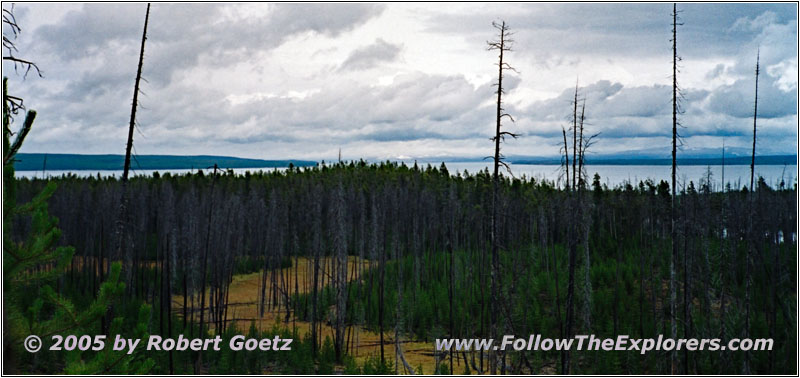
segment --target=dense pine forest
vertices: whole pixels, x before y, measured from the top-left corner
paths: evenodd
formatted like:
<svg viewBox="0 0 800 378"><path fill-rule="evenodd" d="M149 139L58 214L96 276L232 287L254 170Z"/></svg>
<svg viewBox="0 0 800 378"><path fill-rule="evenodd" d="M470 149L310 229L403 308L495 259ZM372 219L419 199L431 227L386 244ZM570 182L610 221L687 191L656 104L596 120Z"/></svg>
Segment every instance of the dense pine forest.
<svg viewBox="0 0 800 378"><path fill-rule="evenodd" d="M588 176L585 156L599 137L585 117L591 110L578 84L565 112L571 116L558 135L562 175L554 181L515 176L501 149L519 137L505 101L514 34L505 22L493 23L496 38L487 47L496 57L491 126L491 167L477 173L448 171L447 166L341 160L238 175L217 165L186 174L130 175L133 142L150 8L148 3L141 41L122 177L62 175L43 179L15 178L15 162L26 136L35 130L36 113L3 82L3 237L4 373L75 374L797 374L797 182L769 183L755 175L760 51L755 54L755 89L750 184L725 182L717 187L710 168L704 177L677 180L681 93L678 84L678 8L672 6L672 99L672 159L672 181L640 181L608 186L599 175ZM638 351L535 350L443 351L434 348L435 339L452 338L501 340L504 335L564 338L593 334L599 337L710 339L773 339L771 351ZM236 334L259 339L279 336L295 340L290 351L222 351L54 350L26 351L28 335L39 335L49 347L51 335L208 338L221 335L225 346ZM14 37L4 35L4 60L42 76L37 64L15 56ZM3 24L16 34L20 31L12 12L3 9Z"/></svg>
<svg viewBox="0 0 800 378"><path fill-rule="evenodd" d="M128 238L123 253L124 309L143 301L153 305L148 324L152 334L200 334L200 326L224 331L231 328L228 289L235 275L260 271L259 311L282 311L280 326L291 330L294 322L331 323L334 333L311 332L305 335L309 354L319 356L328 348L332 362L342 362L353 347L352 328L364 328L385 334L386 340L431 340L438 337L488 337L489 319L489 211L492 195L492 175L449 172L445 168L352 162L264 174L236 175L210 172L179 176L134 177L129 183L131 207ZM667 333L670 208L669 184L646 181L608 189L595 176L593 185L575 191L555 187L553 183L503 177L500 188L498 226L501 249L500 334L563 336L570 320L575 334L619 335L645 338ZM747 188L711 188L703 178L680 189L678 213L680 256L678 263L680 337L742 337L748 319L752 336L774 338L773 352L752 352L751 363L754 373L790 373L795 366L794 301L796 254L796 189L758 183L750 210ZM122 192L120 180L112 178L81 178L66 176L49 180L58 184L47 209L58 218L62 244L74 246L76 254L57 284L59 292L89 301L111 268L115 209ZM667 367L663 352L644 355L634 352L571 352L571 372L663 373ZM680 355L681 371L689 373L739 372L746 357L743 352L705 352ZM550 367L557 373L563 356L555 352L515 352L502 356L504 372L541 372ZM310 277L320 292L300 293L280 271L301 256L316 267ZM430 357L455 373L485 372L489 363L480 354L434 355ZM49 183L42 180L20 180L17 184L19 200L28 201ZM749 240L754 243L750 272L753 293L749 319L745 318L746 259ZM24 238L32 225L21 218L13 224L15 238ZM307 361L299 357L283 366L290 372L307 372ZM346 261L367 259L370 264L346 274ZM184 357L184 365L175 362L174 372L193 372L192 358ZM244 365L233 359L228 366L249 366L254 374L265 368L264 362ZM333 274L321 275L320 260L331 257ZM385 361L398 359L390 344L382 354ZM169 373L169 363L156 363L152 372ZM249 359L238 355L216 356L207 352L203 361L215 358ZM574 306L573 320L566 318L567 306ZM101 333L100 321L86 329ZM150 359L165 359L164 355L153 353ZM181 296L183 303L174 303L173 296ZM206 288L207 303L199 294Z"/></svg>

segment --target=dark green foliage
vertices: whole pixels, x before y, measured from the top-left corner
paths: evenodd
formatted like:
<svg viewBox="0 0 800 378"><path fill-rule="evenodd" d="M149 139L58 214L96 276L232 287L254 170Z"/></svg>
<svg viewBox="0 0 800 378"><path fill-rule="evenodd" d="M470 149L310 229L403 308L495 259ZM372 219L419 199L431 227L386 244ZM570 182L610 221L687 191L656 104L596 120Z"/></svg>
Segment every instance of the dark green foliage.
<svg viewBox="0 0 800 378"><path fill-rule="evenodd" d="M405 339L431 340L449 336L448 280L450 264L445 242L450 221L454 227L454 337L488 337L488 211L491 200L491 176L486 172L450 176L437 167L409 167L393 163L371 165L355 162L243 176L199 174L132 178L128 189L139 204L133 213L135 256L143 256L142 264L163 262L165 254L176 260L170 286L172 294L181 294L183 273L188 275L190 296L199 285L198 253L203 249L192 241L206 236L191 230L206 230L208 200L215 198L208 283L227 286L225 272L241 273L290 266L293 255L313 257L315 237L319 238L319 255L332 256L331 197L341 181L347 210L343 213L349 258L363 254L373 265L348 286L346 324L378 331L379 257L385 256L384 332L393 332L397 308L397 276L403 276L403 296L399 308ZM670 186L665 182L646 181L608 188L597 178L587 196L590 231L592 329L583 329L579 321L575 333L612 337L617 333L646 338L669 333L664 327L670 252L669 227ZM558 336L564 319L567 255L565 193L550 183L502 177L500 188L501 290L508 301L504 333ZM701 184L690 190L679 196L680 229L690 230L679 239L688 252L685 267L681 251L678 272L688 269L691 322L679 327L679 336L689 331L696 337L716 337L725 323L727 338L742 336L744 284L745 231L747 194L739 191L709 192ZM771 368L769 352L752 352L752 367L755 372L793 372L796 347L793 318L795 277L795 190L758 184L755 225L764 233L753 273L753 293L777 293L753 297L750 335L776 338ZM99 227L110 211L100 199L118 191L119 181L109 178L55 177L60 189L50 199L49 208L63 220L65 241L76 246L77 256L96 256L101 241L106 244L109 230ZM292 353L270 360L213 353L203 354L203 365L210 368L219 361L232 372L255 371L381 372L380 357L360 367L344 358L342 365L336 364L332 341L326 347L324 338L318 342L318 358ZM573 355L573 373L665 373L664 357L656 353L642 355L632 352L581 352ZM689 356L690 373L737 373L743 355L734 353L697 352ZM515 372L537 372L558 364L558 352L510 353L508 359ZM138 297L150 301L160 286L163 264L156 268L140 268L132 279ZM328 277L323 277L326 288L320 292L318 321L328 321L337 302ZM290 310L302 320L311 320L311 295L297 295L288 287ZM20 180L20 198L32 198L47 185L43 180ZM192 372L191 356L175 355L175 372ZM167 373L166 354L154 355L156 372ZM177 216L171 231L163 217L171 202ZM90 279L76 268L73 278L83 288ZM173 318L173 335L183 332L181 318ZM160 304L153 303L154 324L159 322ZM720 300L725 292L725 317L721 317ZM30 224L22 222L18 232L30 229ZM210 184L215 178L217 187L212 194ZM778 243L777 232L787 236ZM385 372L395 371L391 363ZM560 294L560 313L556 293Z"/></svg>
<svg viewBox="0 0 800 378"><path fill-rule="evenodd" d="M36 111L28 111L22 126L13 143L10 143L12 116L16 111L7 91L7 79L3 78L3 135L4 139L3 206L3 251L4 359L7 363L3 373L32 372L64 372L70 374L148 373L153 366L153 362L137 353L112 352L110 347L100 353L84 353L77 351L62 353L47 350L52 335L75 335L94 334L96 324L123 293L125 286L120 281L121 264L115 263L110 265L107 279L100 284L92 299L79 304L74 302L77 291L70 290L64 282L64 273L73 260L74 248L58 245L62 233L58 227L58 219L48 213L48 201L56 189L56 183L50 182L27 203L18 206L14 166L16 155L32 125ZM144 337L149 318L149 305L138 306L132 322L127 328L128 334ZM43 340L42 354L34 355L23 350L21 341L29 335L37 335ZM112 332L122 333L124 317L114 317L110 328ZM28 225L25 233L14 232L13 225L21 221Z"/></svg>
<svg viewBox="0 0 800 378"><path fill-rule="evenodd" d="M361 373L365 375L387 375L394 374L394 370L392 366L395 365L391 359L387 359L385 363L381 363L380 357L376 356L371 356L366 358L363 365Z"/></svg>

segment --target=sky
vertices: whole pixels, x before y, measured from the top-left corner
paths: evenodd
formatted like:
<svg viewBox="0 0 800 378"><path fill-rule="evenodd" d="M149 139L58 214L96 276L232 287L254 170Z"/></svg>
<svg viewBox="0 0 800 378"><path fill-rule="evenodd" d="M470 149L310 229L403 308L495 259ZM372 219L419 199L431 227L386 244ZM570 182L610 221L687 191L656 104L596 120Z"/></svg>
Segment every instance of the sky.
<svg viewBox="0 0 800 378"><path fill-rule="evenodd" d="M557 156L563 142L562 127L570 127L575 86L585 107L585 132L596 136L589 152L598 156L625 153L670 157L672 123L672 4L391 3L387 4L168 4L151 5L134 144L135 154L220 155L267 159L335 160L340 150L343 159L439 159L492 156L496 106L497 51L489 51L486 44L497 37L492 21L505 21L513 33L513 49L504 59L517 70L504 77L505 108L515 121L505 120L502 128L522 135L502 145L505 156ZM756 54L760 51L757 154L794 154L797 150L798 51L797 4L678 4L680 20L677 36L681 101L679 157L719 153L723 143L729 153L749 154L752 142ZM17 4L13 11L20 28L14 55L38 63L43 77L17 70L5 60L2 74L9 77L9 90L39 114L21 152L124 154L146 4ZM4 25L4 37L14 37Z"/></svg>

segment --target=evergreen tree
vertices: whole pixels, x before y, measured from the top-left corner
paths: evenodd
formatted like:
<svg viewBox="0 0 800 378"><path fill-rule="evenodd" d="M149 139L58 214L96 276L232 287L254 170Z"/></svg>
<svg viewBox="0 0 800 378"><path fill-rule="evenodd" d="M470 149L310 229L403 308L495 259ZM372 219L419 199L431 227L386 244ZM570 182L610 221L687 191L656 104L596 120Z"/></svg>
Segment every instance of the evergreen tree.
<svg viewBox="0 0 800 378"><path fill-rule="evenodd" d="M21 129L12 134L11 127L14 114L25 109L7 92L7 78L3 78L3 133L4 137L3 154L3 236L4 374L36 371L37 367L33 354L23 350L23 340L32 334L42 338L42 351L48 347L47 343L52 335L93 335L93 326L107 311L112 302L124 292L124 284L119 281L120 263L112 264L107 280L101 285L95 300L80 309L62 291L64 273L72 262L74 248L57 245L62 233L58 226L58 219L48 214L48 201L57 188L55 182L49 182L45 188L29 202L20 205L16 203L14 168L14 158L31 128L36 115L34 110L27 111ZM84 359L79 351L62 355L67 358L64 371L68 373L90 374L95 373L146 373L153 365L152 360L142 358L136 353L129 355L125 351L115 352L111 351L110 341L106 340L106 347L102 351ZM13 238L12 225L19 219L30 220L30 232L21 240ZM140 308L139 320L135 327L135 338L144 336L150 309L145 305ZM112 329L121 334L123 318L118 316L113 323ZM11 142L11 135L16 135L15 140Z"/></svg>

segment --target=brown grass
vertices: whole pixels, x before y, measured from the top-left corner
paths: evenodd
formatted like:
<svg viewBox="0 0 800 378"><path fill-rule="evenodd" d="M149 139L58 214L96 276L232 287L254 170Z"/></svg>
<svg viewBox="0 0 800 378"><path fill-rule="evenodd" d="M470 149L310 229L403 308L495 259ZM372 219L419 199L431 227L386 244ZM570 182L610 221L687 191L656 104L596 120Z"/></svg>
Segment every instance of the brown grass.
<svg viewBox="0 0 800 378"><path fill-rule="evenodd" d="M234 323L239 330L247 330L253 322L259 330L269 330L277 322L283 322L286 314L283 297L279 294L278 303L273 303L271 297L266 305L264 316L259 316L259 300L262 271L248 274L235 275L230 287L228 318L229 324ZM293 294L295 289L295 275L297 279L297 289L299 293L309 293L313 285L313 268L312 261L302 256L293 261L293 267L280 269L281 276L277 276L278 283L284 280ZM425 374L432 374L434 370L433 343L410 340L404 340L401 348L408 363L416 371L421 365ZM380 356L380 334L356 326L352 330L353 346L351 353L360 367L368 356ZM357 268L362 272L370 268L370 261L348 257L348 279L354 279ZM384 351L386 360L395 360L394 331L388 328L384 334ZM282 324L289 328L296 327L298 335L311 334L311 323L297 319L293 315L288 322ZM328 257L321 260L321 275L329 276L332 272L333 259ZM173 309L177 315L182 315L183 297L177 294L173 299ZM333 328L327 324L322 324L322 340L327 336L333 338ZM268 277L266 292L270 292L272 280ZM401 364L398 371L402 374L404 370ZM454 370L461 372L457 366ZM325 278L326 286L329 280ZM195 305L199 306L196 298Z"/></svg>

